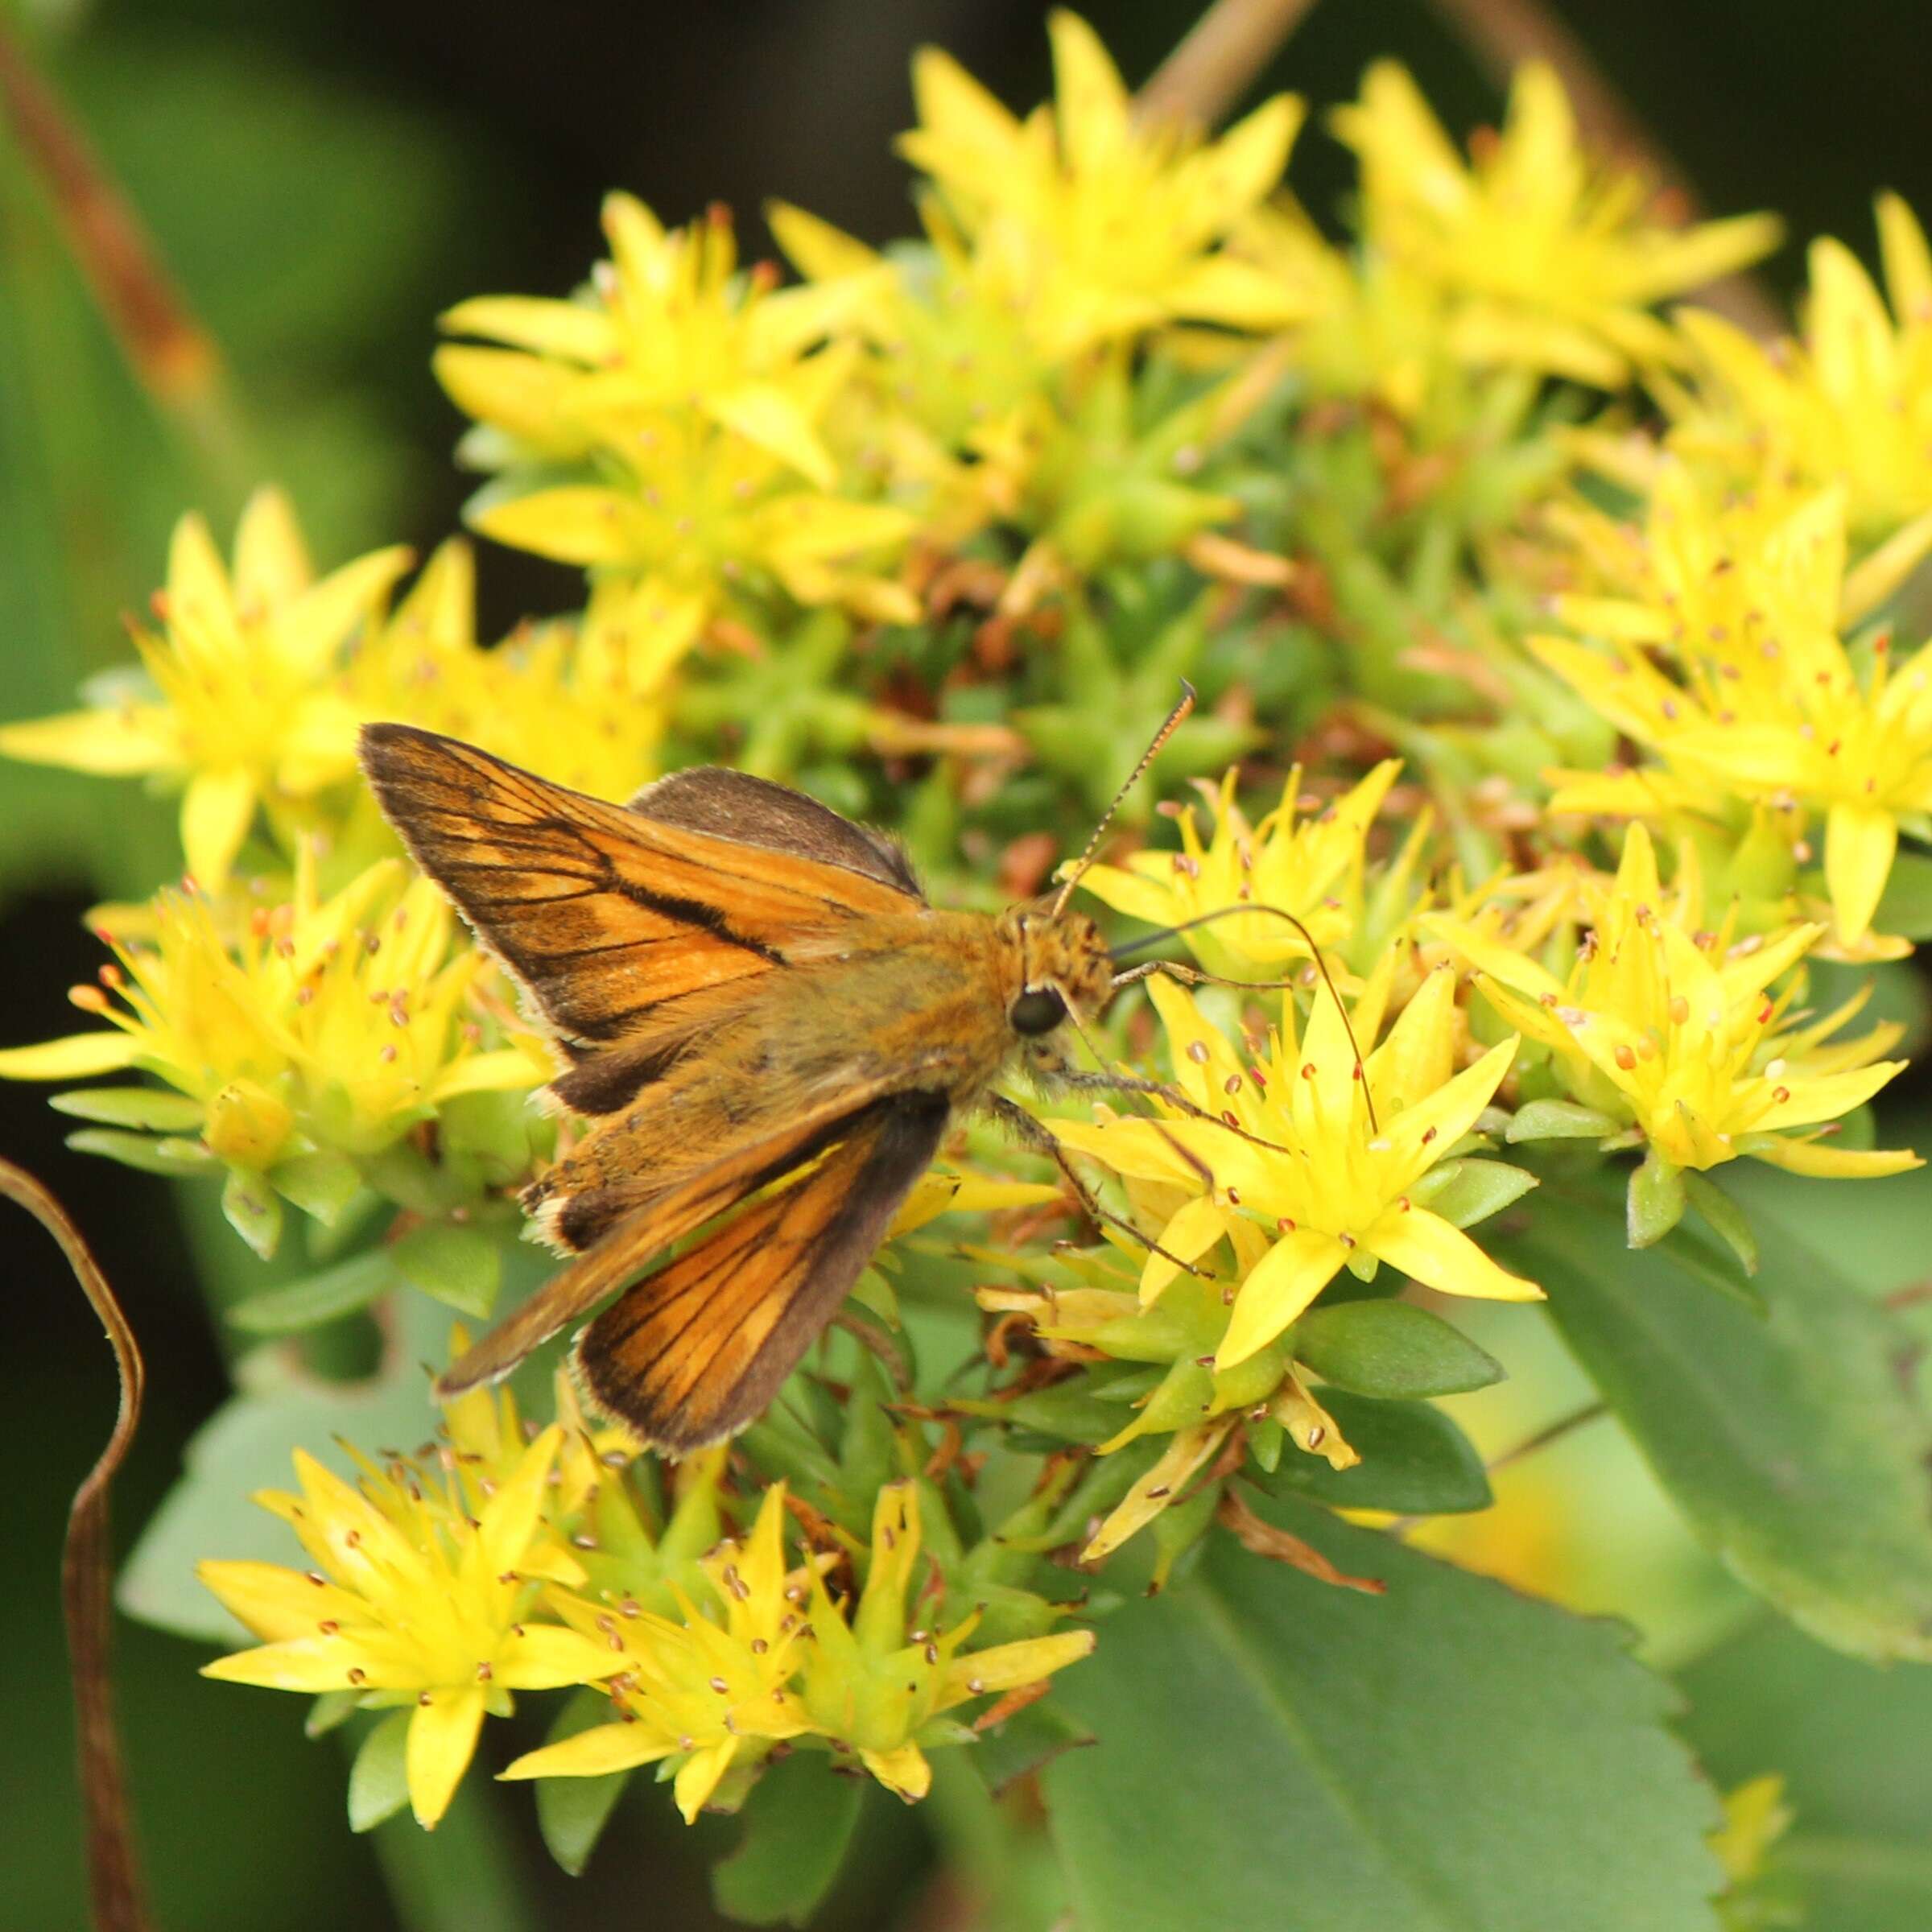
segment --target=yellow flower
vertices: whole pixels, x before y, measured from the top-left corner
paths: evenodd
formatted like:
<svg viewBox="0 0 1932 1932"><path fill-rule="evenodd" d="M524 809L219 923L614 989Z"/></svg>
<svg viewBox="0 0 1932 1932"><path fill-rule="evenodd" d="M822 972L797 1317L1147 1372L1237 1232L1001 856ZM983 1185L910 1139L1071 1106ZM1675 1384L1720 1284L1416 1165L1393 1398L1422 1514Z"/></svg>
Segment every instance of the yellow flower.
<svg viewBox="0 0 1932 1932"><path fill-rule="evenodd" d="M583 301L490 296L464 302L443 318L447 330L502 346L447 345L436 353L436 371L456 402L495 434L473 444L473 455L510 473L472 506L473 526L500 541L558 559L660 580L660 597L695 597L712 609L731 592L774 582L802 604L844 604L865 615L906 622L918 613L910 592L881 572L912 527L905 511L848 496L822 432L824 417L851 374L852 354L843 347L817 348L839 306L812 288L773 293L765 275L737 275L733 233L723 210L685 230L668 231L634 197L613 194L604 207L611 255ZM553 482L559 465L580 472L581 480Z"/></svg>
<svg viewBox="0 0 1932 1932"><path fill-rule="evenodd" d="M298 1450L294 1456L301 1495L265 1492L256 1499L291 1525L316 1567L306 1573L265 1563L207 1561L197 1567L202 1581L263 1643L204 1666L208 1677L293 1691L363 1690L365 1704L411 1706L405 1763L411 1805L419 1824L431 1829L443 1815L471 1758L485 1712L508 1715L512 1691L592 1682L610 1673L609 1653L582 1634L532 1619L539 1579L580 1577L570 1555L544 1535L539 1512L561 1434L554 1426L533 1443L473 1520L461 1500L436 1494L433 1479L417 1470L406 1478L352 1486Z"/></svg>
<svg viewBox="0 0 1932 1932"><path fill-rule="evenodd" d="M234 930L215 901L195 888L163 894L155 903L151 943L115 942L118 965L102 971L118 1001L92 986L76 989L75 1001L115 1028L0 1052L0 1077L46 1080L132 1067L150 1071L199 1105L206 1151L233 1169L258 1174L321 1149L354 1159L379 1152L455 1095L514 1090L538 1085L551 1073L535 1041L489 1050L464 1009L485 961L459 939L453 915L439 890L394 860L377 863L328 900L320 897L312 846L300 850L291 902L254 908Z"/></svg>
<svg viewBox="0 0 1932 1932"><path fill-rule="evenodd" d="M673 1587L678 1618L654 1614L627 1596L610 1604L558 1589L549 1600L557 1615L600 1650L620 1719L522 1756L502 1773L507 1778L599 1775L650 1763L675 1761L674 1798L687 1823L692 1821L735 1769L742 1780L763 1762L774 1743L799 1736L810 1728L791 1684L807 1634L803 1579L786 1570L782 1545L784 1493L782 1484L767 1491L749 1538L721 1542L701 1563L710 1605L703 1612Z"/></svg>
<svg viewBox="0 0 1932 1932"><path fill-rule="evenodd" d="M1722 518L1689 489L1666 483L1659 501L1667 536L1649 545L1653 585L1645 601L1596 598L1561 604L1562 615L1604 641L1603 650L1547 635L1530 640L1534 652L1616 728L1658 757L1684 804L1725 795L1789 814L1798 810L1825 819L1824 879L1841 945L1865 939L1891 869L1902 819L1920 832L1932 807L1932 646L1893 670L1887 638L1877 640L1862 672L1837 634L1847 595L1844 500L1835 489L1803 501L1748 545L1730 543ZM1658 796L1648 780L1559 773L1553 810L1649 811ZM1655 661L1657 646L1675 654L1675 674Z"/></svg>
<svg viewBox="0 0 1932 1932"><path fill-rule="evenodd" d="M394 547L374 552L316 581L288 503L279 491L263 489L252 497L238 524L232 579L200 516L184 516L172 535L166 588L154 600L159 631L136 628L134 638L151 683L146 690L131 683L117 701L0 729L0 754L102 774L147 774L183 787L180 835L190 874L211 890L221 888L261 807L274 810L353 774L353 732L335 729L336 704L326 687L353 634L371 617L407 564L407 551Z"/></svg>
<svg viewBox="0 0 1932 1932"><path fill-rule="evenodd" d="M453 540L438 550L407 597L363 643L340 683L349 737L360 721L405 721L456 737L577 790L602 798L625 799L657 773L656 753L666 729L671 680L702 629L704 606L699 597L671 591L658 580L611 576L592 582L584 613L521 629L497 649L481 649L475 636L473 559L467 545Z"/></svg>
<svg viewBox="0 0 1932 1932"><path fill-rule="evenodd" d="M1406 420L1418 419L1430 401L1449 393L1458 367L1446 338L1445 291L1411 264L1376 252L1359 261L1330 244L1299 209L1273 206L1258 210L1244 223L1230 246L1295 294L1302 315L1290 339L1293 364L1315 398L1373 398Z"/></svg>
<svg viewBox="0 0 1932 1932"><path fill-rule="evenodd" d="M1649 832L1632 824L1615 881L1585 877L1579 886L1591 930L1565 979L1511 946L1445 915L1424 915L1422 927L1480 972L1483 994L1505 1024L1551 1049L1552 1065L1567 1093L1598 1118L1585 1124L1606 1137L1630 1128L1673 1168L1703 1170L1744 1156L1803 1174L1855 1177L1894 1174L1921 1163L1910 1152L1841 1150L1820 1145L1822 1126L1869 1100L1905 1064L1876 1058L1900 1037L1897 1026L1880 1026L1856 1041L1827 1044L1864 1002L1860 998L1808 1024L1791 1011L1798 983L1773 991L1823 935L1818 925L1796 925L1773 937L1735 943L1729 917L1706 930L1703 891L1688 847L1673 891L1663 891Z"/></svg>
<svg viewBox="0 0 1932 1932"><path fill-rule="evenodd" d="M1360 160L1364 235L1370 246L1454 298L1447 336L1451 353L1470 362L1513 364L1608 389L1622 386L1634 369L1682 360L1680 345L1649 307L1755 261L1775 246L1779 229L1770 217L1754 215L1676 230L1643 217L1641 182L1595 168L1579 144L1573 114L1555 73L1538 62L1517 70L1501 133L1476 147L1465 163L1404 69L1386 60L1371 67L1359 102L1335 111L1334 129Z"/></svg>
<svg viewBox="0 0 1932 1932"><path fill-rule="evenodd" d="M1180 989L1157 978L1150 987L1169 1038L1176 1080L1194 1104L1251 1137L1162 1108L1162 1118L1106 1117L1093 1125L1055 1123L1060 1138L1127 1177L1165 1184L1184 1200L1158 1236L1162 1247L1190 1262L1232 1239L1243 1276L1212 1364L1218 1372L1248 1360L1282 1335L1344 1265L1367 1279L1382 1261L1443 1292L1503 1299L1538 1298L1538 1287L1502 1269L1455 1225L1426 1207L1428 1176L1473 1126L1509 1070L1517 1042L1507 1039L1459 1073L1453 1071L1457 1022L1453 974L1440 968L1426 977L1360 1074L1340 1006L1323 986L1298 1039L1292 997L1283 997L1282 1027L1270 1036L1266 1059L1248 1062ZM1385 968L1357 1001L1351 1020L1365 1044L1377 1030L1389 976ZM1177 1278L1174 1262L1150 1253L1141 1278L1142 1299L1152 1302Z"/></svg>
<svg viewBox="0 0 1932 1932"><path fill-rule="evenodd" d="M879 1782L910 1802L925 1796L931 1774L923 1747L960 1740L958 1733L932 1724L939 1714L976 1699L1041 1682L1057 1670L1091 1653L1096 1641L1092 1630L1058 1633L969 1652L964 1646L979 1619L971 1615L947 1631L907 1627L906 1597L918 1572L922 1542L919 1490L914 1483L902 1482L882 1488L877 1500L865 1586L856 1606L834 1604L819 1575L813 1578L812 1640L803 1653L800 1701L811 1728L839 1751L851 1751ZM927 1600L923 1591L914 1596L914 1612Z"/></svg>
<svg viewBox="0 0 1932 1932"><path fill-rule="evenodd" d="M1277 329L1302 312L1295 291L1252 264L1218 250L1218 243L1270 193L1280 178L1303 111L1290 96L1275 96L1216 141L1203 143L1171 129L1137 127L1120 75L1091 27L1063 10L1049 18L1057 89L1055 105L1018 120L944 53L927 48L914 60L914 82L921 125L900 139L901 151L934 182L949 218L1044 356L1059 361L1179 318L1246 331Z"/></svg>
<svg viewBox="0 0 1932 1932"><path fill-rule="evenodd" d="M1876 539L1932 509L1932 262L1919 221L1902 200L1888 193L1877 200L1877 224L1889 310L1864 268L1841 242L1826 237L1812 244L1800 341L1767 349L1716 315L1681 310L1675 320L1698 353L1699 385L1692 391L1660 391L1678 421L1671 441L1687 454L1717 460L1732 473L1789 473L1807 485L1840 484L1846 491L1852 526L1862 538Z"/></svg>
<svg viewBox="0 0 1932 1932"><path fill-rule="evenodd" d="M523 1756L503 1773L508 1778L600 1775L652 1762L675 1764L675 1799L688 1823L708 1802L735 1805L778 1741L808 1739L857 1756L880 1781L910 1800L923 1796L931 1780L918 1735L936 1714L974 1698L1038 1682L1092 1649L1091 1632L1063 1633L960 1654L974 1617L943 1636L905 1629L905 1597L921 1548L917 1488L898 1483L879 1492L865 1587L856 1609L834 1603L824 1587L821 1559L789 1570L783 1554L784 1485L767 1490L749 1538L720 1543L701 1564L709 1601L702 1609L675 1591L677 1618L654 1615L631 1597L600 1604L562 1590L551 1592L552 1604L569 1624L605 1647L620 1719Z"/></svg>
<svg viewBox="0 0 1932 1932"><path fill-rule="evenodd" d="M1105 904L1137 919L1163 927L1251 902L1293 913L1323 950L1341 949L1354 935L1364 909L1367 838L1379 810L1401 768L1397 760L1379 764L1344 795L1319 810L1302 795L1301 769L1291 770L1278 807L1252 826L1234 799L1237 773L1229 770L1218 790L1202 786L1212 818L1212 832L1204 844L1191 804L1179 813L1180 852L1140 851L1122 867L1096 864L1083 874L1083 886ZM1182 936L1205 967L1225 976L1253 980L1281 977L1284 962L1310 957L1308 942L1289 920L1258 912L1248 917L1230 916Z"/></svg>

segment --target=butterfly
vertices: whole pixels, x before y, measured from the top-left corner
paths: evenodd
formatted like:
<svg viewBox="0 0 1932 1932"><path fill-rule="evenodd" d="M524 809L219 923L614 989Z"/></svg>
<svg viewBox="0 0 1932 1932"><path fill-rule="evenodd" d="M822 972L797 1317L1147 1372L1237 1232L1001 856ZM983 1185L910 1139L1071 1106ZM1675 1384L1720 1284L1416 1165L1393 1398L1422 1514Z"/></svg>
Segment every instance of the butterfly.
<svg viewBox="0 0 1932 1932"><path fill-rule="evenodd" d="M1066 902L1107 821L1055 898L993 915L931 906L897 845L788 786L729 769L693 768L654 782L621 807L566 790L463 742L403 724L374 724L361 733L361 764L379 804L413 856L518 985L564 1064L547 1099L588 1123L580 1141L525 1191L525 1208L569 1264L447 1370L436 1386L444 1399L509 1373L537 1345L621 1290L576 1339L572 1367L586 1399L646 1444L677 1455L726 1439L758 1418L836 1313L954 1122L982 1105L1055 1158L1094 1212L1053 1136L996 1084L1021 1064L1046 1082L1075 1077L1055 1036L1100 1013L1116 986L1115 964L1097 924ZM1192 706L1188 691L1136 768L1137 778ZM1152 1087L1103 1074L1090 1084Z"/></svg>

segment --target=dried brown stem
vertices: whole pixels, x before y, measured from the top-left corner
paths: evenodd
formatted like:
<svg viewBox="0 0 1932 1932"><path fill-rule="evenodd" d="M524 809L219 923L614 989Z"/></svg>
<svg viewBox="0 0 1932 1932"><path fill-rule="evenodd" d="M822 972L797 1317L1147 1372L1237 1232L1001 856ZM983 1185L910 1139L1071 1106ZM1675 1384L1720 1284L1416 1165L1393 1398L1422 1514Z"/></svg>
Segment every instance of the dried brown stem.
<svg viewBox="0 0 1932 1932"><path fill-rule="evenodd" d="M141 1408L145 1372L137 1344L112 1290L70 1216L39 1181L11 1163L0 1159L0 1192L34 1216L55 1239L102 1324L114 1354L119 1376L119 1406L109 1441L72 1499L62 1567L63 1608L72 1660L90 1896L95 1932L148 1932L151 1926L133 1839L124 1765L112 1694L109 1503L110 1486L133 1441Z"/></svg>
<svg viewBox="0 0 1932 1932"><path fill-rule="evenodd" d="M1515 68L1527 60L1542 60L1556 71L1575 109L1579 130L1587 143L1673 193L1690 219L1700 213L1699 199L1687 177L1602 70L1586 46L1543 0L1433 0L1436 9L1457 31L1498 89L1506 89ZM1769 339L1786 332L1786 324L1777 305L1757 277L1740 272L1724 278L1701 292L1699 299L1756 336Z"/></svg>
<svg viewBox="0 0 1932 1932"><path fill-rule="evenodd" d="M1141 89L1136 103L1136 114L1143 125L1169 122L1211 127L1237 104L1315 4L1315 0L1216 0Z"/></svg>
<svg viewBox="0 0 1932 1932"><path fill-rule="evenodd" d="M50 80L36 68L19 36L0 19L0 109L21 153L39 177L72 256L140 385L221 472L223 482L237 480L244 446L222 360L213 337L196 318L130 202L112 178Z"/></svg>

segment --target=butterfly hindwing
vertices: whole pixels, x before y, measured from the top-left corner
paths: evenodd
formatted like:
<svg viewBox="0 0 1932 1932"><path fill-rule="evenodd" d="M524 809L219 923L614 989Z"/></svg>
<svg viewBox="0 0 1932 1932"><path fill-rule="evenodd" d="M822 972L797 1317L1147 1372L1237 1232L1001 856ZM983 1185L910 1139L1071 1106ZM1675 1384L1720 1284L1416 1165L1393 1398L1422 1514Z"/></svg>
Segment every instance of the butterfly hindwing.
<svg viewBox="0 0 1932 1932"><path fill-rule="evenodd" d="M671 774L642 787L630 801L630 809L663 824L679 826L861 873L924 903L923 894L903 851L890 840L845 818L802 792L753 774L717 767L697 767Z"/></svg>
<svg viewBox="0 0 1932 1932"><path fill-rule="evenodd" d="M732 1435L760 1414L836 1311L883 1237L894 1212L937 1151L951 1109L944 1095L919 1092L886 1096L845 1117L829 1150L796 1179L758 1197L691 1248L636 1284L584 1331L573 1358L586 1399L651 1445L680 1455Z"/></svg>
<svg viewBox="0 0 1932 1932"><path fill-rule="evenodd" d="M637 1205L608 1234L553 1277L448 1369L436 1384L442 1400L506 1375L533 1349L640 1274L661 1252L774 1181L815 1158L838 1137L854 1105L873 1096L863 1091L791 1121L782 1133L747 1143L687 1173Z"/></svg>
<svg viewBox="0 0 1932 1932"><path fill-rule="evenodd" d="M520 983L568 1052L579 1059L666 1025L665 1006L754 980L786 964L790 948L858 921L907 910L906 884L885 877L879 846L852 826L844 830L872 856L872 868L694 828L696 791L669 818L594 799L543 780L461 742L407 726L378 724L363 731L363 762L380 802L421 868L436 881ZM844 822L801 797L799 803L844 827Z"/></svg>

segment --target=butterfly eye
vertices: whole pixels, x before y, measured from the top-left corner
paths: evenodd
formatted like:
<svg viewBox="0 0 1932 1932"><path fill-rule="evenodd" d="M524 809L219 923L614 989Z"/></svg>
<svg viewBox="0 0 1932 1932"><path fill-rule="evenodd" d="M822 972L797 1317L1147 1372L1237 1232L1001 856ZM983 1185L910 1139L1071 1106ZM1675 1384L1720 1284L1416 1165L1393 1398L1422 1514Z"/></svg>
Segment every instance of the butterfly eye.
<svg viewBox="0 0 1932 1932"><path fill-rule="evenodd" d="M1067 1016L1067 1008L1060 993L1050 988L1026 990L1016 1001L1009 1011L1009 1022L1015 1032L1025 1037L1038 1037L1053 1030Z"/></svg>

